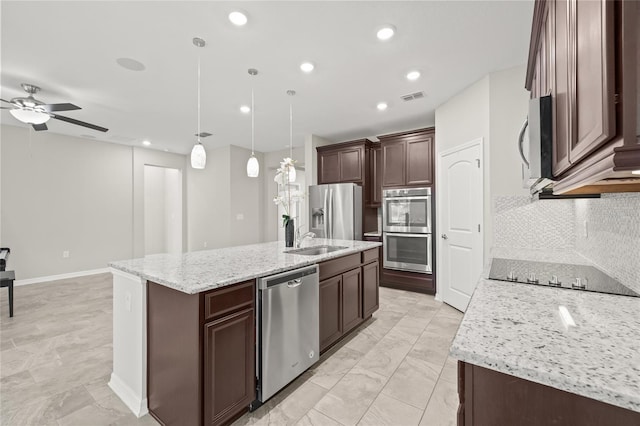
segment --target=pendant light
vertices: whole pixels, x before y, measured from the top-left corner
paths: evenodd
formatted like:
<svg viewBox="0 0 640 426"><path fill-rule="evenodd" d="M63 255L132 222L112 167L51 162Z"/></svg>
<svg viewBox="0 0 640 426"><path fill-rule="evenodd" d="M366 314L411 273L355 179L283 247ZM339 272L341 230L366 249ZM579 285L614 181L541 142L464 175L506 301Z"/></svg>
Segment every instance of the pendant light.
<svg viewBox="0 0 640 426"><path fill-rule="evenodd" d="M197 142L194 146L191 152L191 167L195 169L204 169L206 164L206 152L200 140L201 135L200 124L200 120L201 115L200 108L200 94L201 90L200 85L200 54L198 54L197 84ZM201 48L205 46L205 40L195 37L197 38L193 38L193 44L197 47Z"/></svg>
<svg viewBox="0 0 640 426"><path fill-rule="evenodd" d="M252 149L252 153L247 163L247 177L259 177L259 164L258 160L255 156L254 151L254 93L253 86L252 84L251 103L251 133ZM258 74L257 70L252 68L247 71L252 77Z"/></svg>
<svg viewBox="0 0 640 426"><path fill-rule="evenodd" d="M292 149L293 145L292 139L293 141L292 134L292 124L293 120L292 111L292 100L290 100L290 112L289 116L290 120L290 145L289 143L290 151L290 157L293 161ZM296 170L292 163L289 168L289 182L295 182L296 178ZM297 93L293 90L288 90L287 93L291 98Z"/></svg>

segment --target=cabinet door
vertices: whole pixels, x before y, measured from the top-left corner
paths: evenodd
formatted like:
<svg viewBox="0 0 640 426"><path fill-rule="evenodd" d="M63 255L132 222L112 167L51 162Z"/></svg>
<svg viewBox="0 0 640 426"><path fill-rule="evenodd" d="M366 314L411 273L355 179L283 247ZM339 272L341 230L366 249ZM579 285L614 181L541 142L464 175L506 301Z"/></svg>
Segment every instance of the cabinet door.
<svg viewBox="0 0 640 426"><path fill-rule="evenodd" d="M584 158L613 137L616 133L615 122L614 85L614 60L613 1L602 0L596 1L583 1L571 0L570 5L570 38L573 42L572 61L573 69L571 73L576 77L573 86L574 91L572 113L572 137L569 155L570 162L575 163Z"/></svg>
<svg viewBox="0 0 640 426"><path fill-rule="evenodd" d="M320 343L320 350L323 350L342 336L343 329L342 326L342 276L338 276L319 282L319 299Z"/></svg>
<svg viewBox="0 0 640 426"><path fill-rule="evenodd" d="M255 367L254 310L250 308L225 317L204 325L204 425L211 425L223 424L245 407L255 400Z"/></svg>
<svg viewBox="0 0 640 426"><path fill-rule="evenodd" d="M363 318L362 301L362 280L361 267L347 272L342 275L343 316L343 333L347 332L362 322Z"/></svg>
<svg viewBox="0 0 640 426"><path fill-rule="evenodd" d="M381 206L382 202L382 154L380 146L375 148L371 149L370 166L370 181L371 195L370 197L372 206Z"/></svg>
<svg viewBox="0 0 640 426"><path fill-rule="evenodd" d="M382 154L383 170L382 174L383 178L382 187L405 186L405 153L406 145L404 141L395 141L393 142L384 142L382 146Z"/></svg>
<svg viewBox="0 0 640 426"><path fill-rule="evenodd" d="M335 151L323 152L318 154L318 184L339 183L341 170L340 167L340 157L339 152Z"/></svg>
<svg viewBox="0 0 640 426"><path fill-rule="evenodd" d="M363 291L363 309L365 318L369 316L378 309L379 305L379 264L377 261L363 266L362 269Z"/></svg>
<svg viewBox="0 0 640 426"><path fill-rule="evenodd" d="M433 171L432 167L433 161L432 153L433 141L433 136L431 135L424 139L412 141L407 141L406 150L406 185L420 186L425 185L432 185L433 181Z"/></svg>
<svg viewBox="0 0 640 426"><path fill-rule="evenodd" d="M554 116L552 121L554 135L553 150L552 154L553 158L552 171L554 176L558 176L569 168L569 149L571 137L570 130L570 103L569 50L569 4L567 0L556 0L556 3L549 3L549 13L548 20L551 26L551 39L555 41L550 45L551 49L551 86Z"/></svg>
<svg viewBox="0 0 640 426"><path fill-rule="evenodd" d="M352 148L339 151L340 182L355 182L364 180L363 171L364 151L360 148Z"/></svg>

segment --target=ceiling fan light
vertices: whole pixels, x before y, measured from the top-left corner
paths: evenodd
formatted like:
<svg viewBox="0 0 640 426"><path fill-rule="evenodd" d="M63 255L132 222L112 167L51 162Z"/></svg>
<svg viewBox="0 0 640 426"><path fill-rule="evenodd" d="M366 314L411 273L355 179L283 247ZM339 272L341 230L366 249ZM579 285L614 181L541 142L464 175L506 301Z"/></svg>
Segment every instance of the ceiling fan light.
<svg viewBox="0 0 640 426"><path fill-rule="evenodd" d="M203 145L198 141L194 146L191 153L191 167L195 169L204 169L206 164L206 152Z"/></svg>
<svg viewBox="0 0 640 426"><path fill-rule="evenodd" d="M51 118L48 114L31 110L21 109L16 108L9 111L13 117L22 122L28 124L42 124L47 122Z"/></svg>
<svg viewBox="0 0 640 426"><path fill-rule="evenodd" d="M247 163L247 176L250 177L258 177L259 175L259 163L257 158L252 154Z"/></svg>

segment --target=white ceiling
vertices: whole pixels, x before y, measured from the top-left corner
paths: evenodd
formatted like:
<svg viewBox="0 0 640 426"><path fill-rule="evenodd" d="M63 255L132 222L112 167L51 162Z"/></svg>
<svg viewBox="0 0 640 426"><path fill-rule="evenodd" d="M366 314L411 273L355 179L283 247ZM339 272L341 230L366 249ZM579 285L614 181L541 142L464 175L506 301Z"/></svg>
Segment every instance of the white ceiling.
<svg viewBox="0 0 640 426"><path fill-rule="evenodd" d="M61 114L109 128L105 134L51 119L47 124L51 132L77 136L90 135L100 140L135 145L148 138L153 148L188 154L196 138L196 74L198 54L202 56L202 130L214 134L202 141L208 149L229 144L251 147L251 116L239 113L240 104L250 104L252 83L255 88L256 151L282 150L289 144L289 88L298 91L294 99L294 146L302 146L305 135L314 134L336 142L433 125L435 108L465 87L490 72L525 63L534 3L521 1L302 2L221 2L199 1L57 2L1 1L1 93L3 100L23 95L20 83L31 83L43 87L37 98L46 103L73 102L84 109ZM379 42L374 34L379 26L389 22L397 28L396 36L388 42ZM134 58L147 66L143 72L128 71L116 64L116 58ZM228 13L239 8L246 12L250 21L243 27L236 27L227 20ZM404 103L399 96L424 90L426 98ZM314 62L317 68L310 74L301 73L299 66L305 60ZM413 83L404 78L408 70L419 69L423 76ZM6 110L2 112L2 123L20 125ZM194 36L204 38L208 44L200 50L191 43ZM379 101L386 101L390 107L382 113L375 108ZM247 68L258 68L259 76L248 76Z"/></svg>

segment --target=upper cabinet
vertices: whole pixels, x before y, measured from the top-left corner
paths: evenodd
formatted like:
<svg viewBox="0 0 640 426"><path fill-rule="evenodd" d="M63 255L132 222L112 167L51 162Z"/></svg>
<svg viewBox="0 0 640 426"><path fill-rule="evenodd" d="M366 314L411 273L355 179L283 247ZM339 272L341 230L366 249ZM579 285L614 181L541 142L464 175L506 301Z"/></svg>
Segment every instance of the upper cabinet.
<svg viewBox="0 0 640 426"><path fill-rule="evenodd" d="M382 205L382 150L379 143L374 145L370 151L370 178L371 182L370 189L371 190L370 203L372 207L378 207Z"/></svg>
<svg viewBox="0 0 640 426"><path fill-rule="evenodd" d="M639 32L636 28L640 19L640 8L637 2L622 2L610 0L537 0L535 4L526 81L526 87L534 98L551 94L553 103L553 174L556 181L554 193L572 193L640 191L640 182L630 171L640 169L640 146L637 139L637 110L638 98L637 91Z"/></svg>
<svg viewBox="0 0 640 426"><path fill-rule="evenodd" d="M360 140L319 147L317 148L318 158L318 184L343 183L353 182L363 185L366 178L368 163L367 148L371 142L365 139Z"/></svg>
<svg viewBox="0 0 640 426"><path fill-rule="evenodd" d="M435 132L433 128L429 128L389 135L380 136L382 159L382 187L408 187L429 186L433 184L433 156Z"/></svg>

